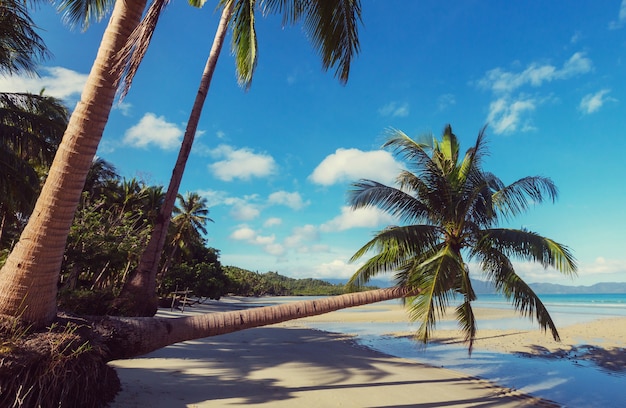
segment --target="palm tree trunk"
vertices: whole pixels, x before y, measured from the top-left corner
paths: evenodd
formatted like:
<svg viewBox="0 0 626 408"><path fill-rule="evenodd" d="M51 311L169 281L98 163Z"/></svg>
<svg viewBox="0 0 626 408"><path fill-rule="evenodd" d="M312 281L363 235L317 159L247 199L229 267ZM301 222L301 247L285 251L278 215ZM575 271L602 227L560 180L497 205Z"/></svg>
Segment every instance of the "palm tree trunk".
<svg viewBox="0 0 626 408"><path fill-rule="evenodd" d="M141 18L147 0L118 0L102 39L97 56L82 93L81 99L73 113L31 217L18 242L0 272L0 313L21 318L38 326L49 322L56 316L56 304L57 284L67 238L85 180L104 130L116 94L115 79L112 73L119 52Z"/></svg>
<svg viewBox="0 0 626 408"><path fill-rule="evenodd" d="M148 245L144 251L137 267L126 282L119 297L114 305L115 312L136 316L153 316L157 310L156 287L156 276L161 255L163 250L172 213L186 165L192 147L200 117L213 75L225 38L233 8L233 2L229 2L224 8L209 56L207 60L183 139L179 153L164 200L151 235Z"/></svg>
<svg viewBox="0 0 626 408"><path fill-rule="evenodd" d="M178 342L220 335L251 328L265 326L301 318L323 314L342 309L415 295L416 292L406 288L394 287L346 294L332 297L243 310L207 314L177 318L128 318L106 317L92 325L103 334L110 353L109 361L136 357Z"/></svg>

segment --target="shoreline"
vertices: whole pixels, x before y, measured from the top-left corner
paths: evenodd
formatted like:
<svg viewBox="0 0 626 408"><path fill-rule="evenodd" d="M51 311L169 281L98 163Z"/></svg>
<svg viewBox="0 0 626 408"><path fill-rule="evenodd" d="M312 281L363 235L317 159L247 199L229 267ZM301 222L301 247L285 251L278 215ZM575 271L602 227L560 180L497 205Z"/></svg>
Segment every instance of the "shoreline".
<svg viewBox="0 0 626 408"><path fill-rule="evenodd" d="M436 406L461 407L485 404L506 407L560 407L560 403L511 387L500 386L497 382L459 370L444 368L437 364L424 363L392 354L363 345L355 334L332 331L332 323L407 322L406 311L399 305L379 303L240 332L172 345L140 358L113 362L122 382L122 388L111 407L215 407L237 405L268 407L333 407ZM249 307L259 303L293 301L293 298L250 299L244 298L226 298L221 301L199 306L185 312L161 310L160 315L172 317L242 307ZM483 317L502 318L502 310L485 308ZM320 324L330 324L331 330L318 328Z"/></svg>

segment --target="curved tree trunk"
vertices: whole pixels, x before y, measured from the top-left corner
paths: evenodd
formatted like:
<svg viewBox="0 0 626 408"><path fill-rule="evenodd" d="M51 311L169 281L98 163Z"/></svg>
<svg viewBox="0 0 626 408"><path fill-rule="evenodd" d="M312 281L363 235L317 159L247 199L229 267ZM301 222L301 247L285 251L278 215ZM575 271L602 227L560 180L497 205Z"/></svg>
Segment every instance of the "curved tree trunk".
<svg viewBox="0 0 626 408"><path fill-rule="evenodd" d="M102 334L109 349L109 361L136 357L178 342L225 334L245 329L270 325L301 318L323 314L342 309L416 295L415 291L399 287L394 287L346 294L332 297L236 311L214 313L177 318L132 318L106 317L94 324L95 329Z"/></svg>
<svg viewBox="0 0 626 408"><path fill-rule="evenodd" d="M30 219L19 240L0 272L0 314L15 316L39 326L50 322L56 315L57 283L68 234L86 177L104 130L116 94L115 79L112 73L118 52L139 22L147 0L118 0L102 39L98 53L78 104L73 112L43 188Z"/></svg>
<svg viewBox="0 0 626 408"><path fill-rule="evenodd" d="M191 151L200 117L213 75L224 41L233 9L233 2L229 2L224 8L209 56L207 60L176 162L167 191L148 244L144 251L137 267L126 282L119 297L116 301L113 308L113 313L133 316L153 316L157 310L156 287L156 277L161 256L163 250L172 213L186 165Z"/></svg>

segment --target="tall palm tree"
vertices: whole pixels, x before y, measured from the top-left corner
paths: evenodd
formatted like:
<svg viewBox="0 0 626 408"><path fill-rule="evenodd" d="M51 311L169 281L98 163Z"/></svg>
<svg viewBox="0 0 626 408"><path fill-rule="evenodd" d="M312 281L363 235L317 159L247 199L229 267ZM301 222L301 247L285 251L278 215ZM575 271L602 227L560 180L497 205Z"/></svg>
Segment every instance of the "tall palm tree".
<svg viewBox="0 0 626 408"><path fill-rule="evenodd" d="M179 249L184 249L186 245L198 242L203 242L201 234L207 234L205 224L214 221L208 217L209 211L206 198L202 197L197 192L187 192L185 196L179 194L178 197L179 206L175 206L173 213L174 215L171 221L172 228L170 245L171 250L165 261L160 273L160 279L164 279L163 278L176 256Z"/></svg>
<svg viewBox="0 0 626 408"><path fill-rule="evenodd" d="M356 261L371 251L376 252L351 278L351 283L361 285L374 276L383 273L394 273L397 285L418 290L419 294L408 299L412 319L421 322L416 336L426 343L437 320L460 297L455 313L463 331L470 353L475 339L477 327L471 304L476 298L471 282L468 261L475 261L484 278L491 282L497 291L505 296L522 315L535 318L543 330L549 329L555 340L559 339L557 328L540 299L515 271L511 258L539 263L544 267L552 267L569 276L576 272L576 263L568 248L550 239L524 229L497 228L498 223L526 211L533 204L556 199L557 189L550 179L542 177L525 177L507 186L494 175L480 168L486 149L484 129L480 132L474 146L461 158L459 143L450 126L446 126L441 140L434 139L431 143L418 143L399 130L393 131L384 146L407 160L407 170L402 170L397 179L398 187L392 187L370 180L356 182L350 194L352 208L376 206L403 221L406 225L389 227L379 232L353 255L352 261Z"/></svg>
<svg viewBox="0 0 626 408"><path fill-rule="evenodd" d="M105 31L95 60L78 104L72 114L47 178L35 206L33 213L13 250L0 271L0 314L15 316L41 327L56 317L56 304L57 284L67 238L89 169L95 154L116 95L117 74L114 70L121 50L134 29L139 24L147 0L128 1L116 1L107 27ZM111 2L93 0L99 4ZM75 0L82 4L86 2Z"/></svg>
<svg viewBox="0 0 626 408"><path fill-rule="evenodd" d="M276 0L257 1L253 0L220 0L219 5L223 8L221 17L211 50L205 66L183 139L161 211L149 242L140 263L127 282L117 302L118 308L132 315L151 316L156 312L156 277L159 263L164 246L172 212L195 136L202 110L229 24L233 27L232 49L235 56L236 68L239 83L248 90L250 86L257 61L257 41L255 29L255 9L257 5L266 13L278 13L283 15L283 23L293 24L302 20L314 47L320 53L323 69L336 68L335 73L341 83L347 83L351 62L359 49L358 34L358 25L360 21L361 9L359 0L292 0L288 2ZM142 41L149 41L150 35L140 35L141 29L135 37L139 44L129 45L129 49L145 50L146 46L142 45ZM167 0L155 1L155 9L160 10L162 6ZM202 6L207 0L190 0L191 4ZM129 72L134 72L133 58L129 58L130 63ZM155 24L154 20L147 19L146 26ZM157 12L148 15L158 16Z"/></svg>
<svg viewBox="0 0 626 408"><path fill-rule="evenodd" d="M187 192L184 196L179 194L178 199L179 205L174 208L172 221L175 231L174 241L187 240L200 240L201 234L206 234L207 231L205 226L207 222L214 222L208 216L209 212L206 199L195 192Z"/></svg>

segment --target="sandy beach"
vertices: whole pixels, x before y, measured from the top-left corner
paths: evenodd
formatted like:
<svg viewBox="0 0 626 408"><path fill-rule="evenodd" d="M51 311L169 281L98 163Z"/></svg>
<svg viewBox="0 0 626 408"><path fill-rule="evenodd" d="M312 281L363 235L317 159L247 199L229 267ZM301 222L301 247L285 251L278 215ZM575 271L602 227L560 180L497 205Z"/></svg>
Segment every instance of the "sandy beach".
<svg viewBox="0 0 626 408"><path fill-rule="evenodd" d="M540 330L536 327L528 330L512 329L480 329L474 347L478 349L508 353L522 353L538 356L560 358L575 354L577 358L591 361L601 367L611 370L626 370L626 317L610 317L574 324L561 326L557 325L561 341L555 341L551 335ZM366 323L383 322L402 322L408 320L406 312L400 305L386 305L370 305L363 307L299 320L287 324L302 324L308 322L361 322ZM527 321L510 309L476 308L475 313L477 319L482 322L493 320ZM433 333L432 344L463 344L462 337L457 330L438 329ZM412 332L396 332L388 334L400 337L412 337ZM453 313L451 310L445 320L450 320Z"/></svg>
<svg viewBox="0 0 626 408"><path fill-rule="evenodd" d="M408 321L402 306L384 303L360 307L257 329L177 344L157 351L141 358L110 363L117 369L123 388L112 407L216 407L239 406L284 407L559 407L560 403L540 398L461 372L391 356L358 345L350 334L332 333L311 329L320 324L349 322L361 324ZM551 358L569 357L574 349L577 358L588 358L609 370L623 368L626 342L626 318L613 318L560 327L562 343L557 343L539 330L480 330L476 349L510 353L520 353ZM245 299L236 298L197 307L184 314L218 310L246 303ZM508 318L518 319L511 311L496 309L477 309L477 315L484 320ZM437 330L433 344L454 344L460 341L456 330ZM182 313L163 310L160 314L174 317ZM410 333L395 332L388 335L403 337ZM582 351L580 344L589 346Z"/></svg>

